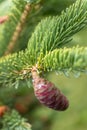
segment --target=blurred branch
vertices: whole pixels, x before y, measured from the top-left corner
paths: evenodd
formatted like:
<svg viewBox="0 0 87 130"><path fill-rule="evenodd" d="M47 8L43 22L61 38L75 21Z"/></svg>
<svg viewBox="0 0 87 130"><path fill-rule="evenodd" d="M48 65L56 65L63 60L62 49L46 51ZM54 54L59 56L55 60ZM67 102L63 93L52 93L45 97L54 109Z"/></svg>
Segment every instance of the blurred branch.
<svg viewBox="0 0 87 130"><path fill-rule="evenodd" d="M11 39L6 51L5 51L4 55L6 55L12 52L16 43L16 41L17 41L22 30L25 22L26 22L27 16L29 15L31 8L30 4L26 4L24 10L24 12L23 12L19 21L13 34L12 39Z"/></svg>
<svg viewBox="0 0 87 130"><path fill-rule="evenodd" d="M2 119L2 123L3 125L1 129L2 130L14 130L12 129L17 130L17 129L20 130L18 129L23 130L31 130L31 125L25 121L27 120L26 119L22 118L17 111L13 110L14 111L5 113Z"/></svg>

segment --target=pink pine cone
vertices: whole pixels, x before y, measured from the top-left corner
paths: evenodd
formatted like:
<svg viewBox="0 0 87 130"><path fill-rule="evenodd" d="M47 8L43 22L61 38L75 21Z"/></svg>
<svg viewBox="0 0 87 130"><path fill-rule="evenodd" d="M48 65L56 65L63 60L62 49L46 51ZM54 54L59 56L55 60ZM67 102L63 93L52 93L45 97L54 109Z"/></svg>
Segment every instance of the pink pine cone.
<svg viewBox="0 0 87 130"><path fill-rule="evenodd" d="M67 99L61 92L58 88L57 89L53 83L48 81L43 78L40 78L36 70L33 69L32 71L33 83L34 87L34 91L35 95L40 102L41 103L48 107L53 109L56 110L63 111L67 109L69 105L69 103Z"/></svg>

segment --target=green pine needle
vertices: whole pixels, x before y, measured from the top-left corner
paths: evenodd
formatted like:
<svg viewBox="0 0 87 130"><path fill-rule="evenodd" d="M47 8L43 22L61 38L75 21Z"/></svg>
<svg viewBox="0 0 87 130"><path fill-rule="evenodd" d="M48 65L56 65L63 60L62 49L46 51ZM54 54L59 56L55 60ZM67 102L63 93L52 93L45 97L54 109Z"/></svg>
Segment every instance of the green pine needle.
<svg viewBox="0 0 87 130"><path fill-rule="evenodd" d="M33 62L33 57L29 54L27 50L24 52L22 51L17 54L18 53L12 54L14 55L9 55L0 59L0 84L2 84L2 86L16 86L16 89L19 84L20 79L22 81L26 80L27 82L27 77L30 81L29 77L30 79L30 70L28 70L32 67L34 60Z"/></svg>
<svg viewBox="0 0 87 130"><path fill-rule="evenodd" d="M40 54L42 52L45 56L46 52L51 51L55 49L65 45L67 43L72 39L71 36L72 36L79 31L84 27L86 26L87 22L87 1L85 1L77 0L76 2L64 11L62 12L60 16L48 17L42 20L37 26L29 41L28 45L28 49L30 50L31 55L33 55L36 59L37 61L37 58Z"/></svg>
<svg viewBox="0 0 87 130"><path fill-rule="evenodd" d="M5 115L4 115L2 120L3 128L2 126L1 130L31 130L31 125L25 121L27 120L23 118L22 118L17 111L13 110L12 112L5 113Z"/></svg>
<svg viewBox="0 0 87 130"><path fill-rule="evenodd" d="M66 47L62 49L55 49L54 51L50 52L43 58L43 62L41 63L43 63L43 67L45 71L52 71L52 70L54 71L55 70L64 72L62 71L72 71L83 72L87 72L87 47L77 47L79 46L71 48L66 48Z"/></svg>

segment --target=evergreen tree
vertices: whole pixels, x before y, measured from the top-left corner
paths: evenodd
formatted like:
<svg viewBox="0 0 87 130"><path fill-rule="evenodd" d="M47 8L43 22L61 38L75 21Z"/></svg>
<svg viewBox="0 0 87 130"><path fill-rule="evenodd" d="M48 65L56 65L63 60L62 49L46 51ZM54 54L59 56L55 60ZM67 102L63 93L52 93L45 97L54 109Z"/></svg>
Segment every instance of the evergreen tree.
<svg viewBox="0 0 87 130"><path fill-rule="evenodd" d="M40 102L45 105L53 109L58 110L65 110L69 106L67 98L63 95L59 89L57 89L53 83L47 80L47 74L52 71L59 73L63 73L68 76L71 73L75 74L82 73L87 73L87 47L83 45L72 45L71 43L73 35L83 29L87 24L87 1L83 0L67 0L67 2L64 0L61 1L57 0L49 0L51 1L41 0L0 0L0 42L0 104L1 104L0 108L0 112L1 120L0 118L1 126L1 130L18 130L16 129L25 130L30 130L31 126L28 122L27 113L28 115L28 106L32 110L37 102L34 101L32 97L32 86L34 86L34 91L35 95ZM24 116L25 118L21 117Z"/></svg>

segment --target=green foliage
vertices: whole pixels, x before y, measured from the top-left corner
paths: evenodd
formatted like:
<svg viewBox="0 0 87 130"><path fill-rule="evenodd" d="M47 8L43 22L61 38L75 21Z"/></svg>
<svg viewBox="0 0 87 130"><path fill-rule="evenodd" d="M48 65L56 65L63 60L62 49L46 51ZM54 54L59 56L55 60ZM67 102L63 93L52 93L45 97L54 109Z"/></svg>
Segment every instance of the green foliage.
<svg viewBox="0 0 87 130"><path fill-rule="evenodd" d="M81 47L72 47L74 48L69 48L57 49L49 52L45 57L38 60L38 66L40 66L45 72L55 70L63 72L68 71L68 72L72 71L86 72L87 70L87 48ZM24 51L26 52L21 52L18 54L10 55L4 58L0 61L0 72L1 70L0 77L0 84L2 84L4 86L8 86L8 84L12 86L18 86L20 80L27 81L27 79L29 83L29 80L32 66L35 64L34 58L30 55L28 50Z"/></svg>
<svg viewBox="0 0 87 130"><path fill-rule="evenodd" d="M6 0L0 0L0 3L4 1Z"/></svg>
<svg viewBox="0 0 87 130"><path fill-rule="evenodd" d="M13 0L13 5L10 11L9 10L10 14L9 12L9 18L8 22L6 22L2 31L1 30L0 39L0 55L1 57L4 53L10 41L12 36L19 21L22 13L26 4L27 3L23 0Z"/></svg>
<svg viewBox="0 0 87 130"><path fill-rule="evenodd" d="M22 50L21 52L17 54L18 53L11 55L9 55L0 59L0 85L1 83L3 87L4 85L8 86L8 84L12 86L16 85L17 87L19 83L19 80L23 80L27 78L30 78L30 70L28 71L29 68L31 68L33 61L32 62L33 58L28 52L29 51L25 51L25 54Z"/></svg>
<svg viewBox="0 0 87 130"><path fill-rule="evenodd" d="M74 47L72 48L67 48L52 50L54 51L50 52L44 57L43 62L42 62L44 67L43 67L45 71L51 71L53 70L65 72L66 71L67 73L67 70L69 74L70 71L74 72L72 71L77 71L86 72L87 70L87 47Z"/></svg>
<svg viewBox="0 0 87 130"><path fill-rule="evenodd" d="M78 32L80 30L84 27L86 26L87 22L87 1L83 2L82 2L79 0L77 2L64 11L62 12L60 16L51 17L47 17L44 21L44 18L37 26L34 33L32 35L29 41L28 45L28 49L30 49L30 53L35 56L37 61L37 57L41 54L40 53L46 54L46 52L51 51L57 48L59 48L66 44L67 43L71 40L71 36Z"/></svg>
<svg viewBox="0 0 87 130"><path fill-rule="evenodd" d="M2 120L3 126L4 127L0 130L31 130L31 128L30 123L29 125L26 121L26 119L22 118L18 113L17 111L13 110L11 113L7 112L9 113L5 113L5 115L4 115Z"/></svg>
<svg viewBox="0 0 87 130"><path fill-rule="evenodd" d="M51 17L46 18L46 19L41 21L37 26L35 31L30 39L28 44L28 48L23 52L23 51L20 52L6 57L2 57L0 61L0 84L3 86L8 86L8 83L10 86L14 86L14 85L18 86L20 80L24 81L30 79L31 81L31 69L33 65L38 64L38 65L41 70L41 71L45 70L45 74L48 70L61 70L62 72L66 69L68 71L72 70L73 72L74 70L81 71L86 71L87 69L87 48L78 48L80 47L68 48L60 49L60 47L67 43L71 40L71 36L73 35L86 26L87 20L87 8L86 3L87 1L82 2L79 0L76 3L71 6L64 12L59 16Z"/></svg>
<svg viewBox="0 0 87 130"><path fill-rule="evenodd" d="M54 13L58 14L62 9L60 11L60 8L55 8L54 10L53 5L54 7L58 5L62 7L63 6L64 8L69 4L70 4L76 0L69 1L69 0L66 1L68 2L64 2L64 0L63 0L63 4L64 3L62 6L60 1L53 0L50 0L50 4L49 5L49 1L43 0L45 1L41 1L41 4L39 8L38 9L34 9L33 7L33 9L27 18L26 22L23 29L22 30L22 31L19 38L18 38L16 42L16 46L14 48L13 52L16 51L22 50L22 49L24 50L26 48L29 37L30 39L31 34L34 29L36 25L44 16L53 15ZM18 1L14 0L10 1L11 0L3 0L6 2L2 2L3 6L1 5L0 4L0 9L1 15L9 15L9 21L5 23L4 27L2 29L2 25L0 28L0 56L2 56L7 48L7 47L9 44L13 35L17 25L20 20L20 18L24 9L26 2L27 4L26 0L21 0L23 1L17 0ZM9 3L11 7L11 9L7 9L9 8ZM43 8L40 7L43 6Z"/></svg>

